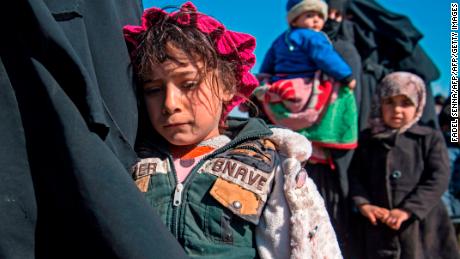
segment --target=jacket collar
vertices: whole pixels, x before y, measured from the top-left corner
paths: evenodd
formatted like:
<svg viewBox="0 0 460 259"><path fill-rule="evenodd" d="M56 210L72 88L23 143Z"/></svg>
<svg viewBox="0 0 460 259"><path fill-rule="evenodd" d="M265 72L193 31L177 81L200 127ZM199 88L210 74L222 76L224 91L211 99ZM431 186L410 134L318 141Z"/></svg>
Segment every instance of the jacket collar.
<svg viewBox="0 0 460 259"><path fill-rule="evenodd" d="M269 128L264 121L258 118L238 118L228 117L227 122L228 128L223 133L232 139L226 146L235 144L243 142L247 140L265 136L269 136L273 134ZM166 140L157 134L153 134L148 137L144 140L139 142L138 148L136 148L138 152L144 152L151 153L152 148L166 154L168 153L168 144Z"/></svg>
<svg viewBox="0 0 460 259"><path fill-rule="evenodd" d="M233 140L229 143L240 142L246 139L256 138L254 137L268 136L273 134L264 121L258 118L248 118L250 119L242 118L228 118L227 120L228 130L224 133L228 136Z"/></svg>
<svg viewBox="0 0 460 259"><path fill-rule="evenodd" d="M426 127L415 124L406 131L406 132L411 133L417 135L427 135L431 133L432 132L431 128Z"/></svg>
<svg viewBox="0 0 460 259"><path fill-rule="evenodd" d="M396 142L396 138L400 135L404 135L409 134L411 135L422 136L430 134L432 132L431 128L418 125L419 124L415 124L412 126L403 133L399 134L393 134L387 135L383 137L377 137L376 135L372 135L370 129L368 129L364 132L367 137L367 134L371 134L371 138L377 141L382 144L389 149L390 148L394 146ZM360 138L364 139L363 137Z"/></svg>

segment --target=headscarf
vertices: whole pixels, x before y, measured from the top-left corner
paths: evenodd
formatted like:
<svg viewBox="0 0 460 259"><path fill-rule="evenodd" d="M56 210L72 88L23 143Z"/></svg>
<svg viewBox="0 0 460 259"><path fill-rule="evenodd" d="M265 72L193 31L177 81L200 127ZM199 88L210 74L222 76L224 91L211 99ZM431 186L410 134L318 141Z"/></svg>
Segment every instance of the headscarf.
<svg viewBox="0 0 460 259"><path fill-rule="evenodd" d="M160 26L165 17L179 26L193 26L197 28L204 34L208 36L211 40L217 53L224 59L235 63L234 73L238 83L237 88L237 93L229 103L225 107L223 113L223 118L236 106L245 100L244 98L249 96L258 84L257 78L249 72L255 62L255 57L254 52L256 42L254 37L248 34L231 31L226 29L224 25L215 19L207 15L197 12L197 8L190 1L181 6L179 11L168 13L162 9L156 7L147 9L143 13L141 26L136 26L128 25L123 28L125 39L133 57L137 47L142 39L142 35L152 26Z"/></svg>
<svg viewBox="0 0 460 259"><path fill-rule="evenodd" d="M407 72L393 72L384 77L377 88L373 98L370 120L370 126L373 134L390 134L394 133L399 134L403 133L415 124L421 118L425 104L426 98L425 85L422 79L417 75ZM394 129L390 128L384 124L382 114L381 107L382 99L390 97L396 96L399 95L405 95L416 107L416 112L414 118L405 125L398 129Z"/></svg>
<svg viewBox="0 0 460 259"><path fill-rule="evenodd" d="M326 0L327 6L328 4L329 9L334 9L338 10L344 17L346 14L346 9L349 3L349 0Z"/></svg>

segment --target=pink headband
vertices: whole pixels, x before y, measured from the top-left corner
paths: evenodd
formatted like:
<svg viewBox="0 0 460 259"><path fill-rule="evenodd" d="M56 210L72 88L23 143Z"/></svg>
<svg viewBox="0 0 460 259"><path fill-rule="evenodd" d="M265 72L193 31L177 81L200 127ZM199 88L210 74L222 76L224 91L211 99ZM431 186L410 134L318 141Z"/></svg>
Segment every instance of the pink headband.
<svg viewBox="0 0 460 259"><path fill-rule="evenodd" d="M143 13L141 26L136 26L128 25L123 28L125 39L134 52L139 43L139 35L143 34L149 27L156 26L166 16L182 26L194 26L202 32L210 37L218 54L226 60L234 62L237 64L234 70L236 78L239 82L237 86L237 93L248 98L258 84L257 79L249 72L255 62L255 56L253 52L255 48L255 38L248 34L231 31L226 29L225 26L213 18L197 12L197 8L189 1L181 6L179 11L168 13L161 9L155 7L147 9ZM240 96L235 95L231 101L225 108L223 118L236 106L245 100Z"/></svg>

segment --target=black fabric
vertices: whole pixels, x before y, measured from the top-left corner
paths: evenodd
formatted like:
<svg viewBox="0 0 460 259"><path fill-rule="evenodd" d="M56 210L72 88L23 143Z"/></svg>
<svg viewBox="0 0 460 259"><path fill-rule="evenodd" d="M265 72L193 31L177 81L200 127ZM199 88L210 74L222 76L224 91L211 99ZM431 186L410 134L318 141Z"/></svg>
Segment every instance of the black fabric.
<svg viewBox="0 0 460 259"><path fill-rule="evenodd" d="M128 55L121 31L122 25L140 23L141 3L137 1L115 2L106 0L90 1L79 0L67 1L48 1L16 0L0 2L0 20L5 25L0 46L0 204L0 258L180 258L185 256L182 250L136 188L127 170L137 160L133 148L137 125L137 109Z"/></svg>
<svg viewBox="0 0 460 259"><path fill-rule="evenodd" d="M327 0L328 8L331 9L336 9L338 11L343 14L345 12L347 4L348 4L348 0Z"/></svg>
<svg viewBox="0 0 460 259"><path fill-rule="evenodd" d="M331 19L328 19L324 25L324 26L322 30L327 34L330 39L333 39L337 37L339 33L339 31L341 27L341 23Z"/></svg>
<svg viewBox="0 0 460 259"><path fill-rule="evenodd" d="M352 0L347 11L351 15L350 19L357 25L358 30L363 38L360 43L368 43L358 47L364 60L370 56L374 50L374 48L378 48L380 56L380 60L385 61L394 61L409 56L418 42L423 36L412 24L409 19L405 16L394 13L386 9L374 0ZM393 45L388 45L389 42Z"/></svg>
<svg viewBox="0 0 460 259"><path fill-rule="evenodd" d="M451 115L451 97L450 95L446 101L445 101L439 114L439 123L441 127L442 131L450 131L450 122L454 119Z"/></svg>
<svg viewBox="0 0 460 259"><path fill-rule="evenodd" d="M423 36L412 24L406 16L391 12L379 4L374 0L352 0L348 6L347 11L347 16L354 24L354 34L355 45L361 55L363 67L363 89L360 118L360 128L367 127L367 121L369 116L371 99L373 93L379 81L386 75L394 71L406 71L415 73L425 80L427 87L427 102L420 123L436 128L438 127L430 82L436 80L440 76L439 71L435 65L423 50L419 43L420 40Z"/></svg>

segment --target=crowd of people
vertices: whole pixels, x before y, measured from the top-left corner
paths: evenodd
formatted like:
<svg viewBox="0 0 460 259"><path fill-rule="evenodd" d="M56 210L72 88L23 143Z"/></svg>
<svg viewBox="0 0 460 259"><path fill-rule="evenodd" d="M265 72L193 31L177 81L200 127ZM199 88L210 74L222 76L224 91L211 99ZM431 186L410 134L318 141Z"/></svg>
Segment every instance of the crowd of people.
<svg viewBox="0 0 460 259"><path fill-rule="evenodd" d="M437 115L441 109L431 104L443 107L445 101L438 96L426 104L429 81L420 77L429 78L429 69L417 71L414 66L399 67L374 59L362 50L358 51L356 39L351 32L359 32L361 21L352 15L354 8L384 9L373 3L329 1L329 11L325 1L288 1L286 9L289 29L276 38L266 55L261 67L259 77L261 84L255 91L251 100L258 108L258 114L250 111L250 116L259 116L269 123L289 128L307 137L313 143L313 153L305 167L310 178L315 182L324 200L345 258L459 258L458 250L449 216L454 217L453 210L458 210L454 189L455 178L451 180L449 190L443 194L449 181L449 156L453 173L456 156L451 150L448 158L445 142L450 142L450 137L443 138L438 128ZM379 75L373 74L374 86L365 81L369 66L380 67ZM373 31L376 35L388 33L382 28ZM397 57L378 57L382 59L405 59L403 55ZM357 89L349 98L345 89ZM448 208L449 214L440 200L441 194ZM423 114L429 118L417 125ZM379 18L382 14L396 16L380 9ZM413 61L427 59L414 56ZM250 110L250 102L243 110ZM323 74L329 75L333 79L324 78ZM451 129L443 127L445 134ZM442 125L450 125L449 119ZM360 139L356 145L358 130ZM432 105L431 109L425 109L427 105Z"/></svg>
<svg viewBox="0 0 460 259"><path fill-rule="evenodd" d="M139 1L114 4L110 1L46 1L19 0L0 3L4 24L11 14L18 14L29 26L14 24L4 29L10 40L1 42L0 76L1 124L0 173L0 258L184 258L188 257L213 258L460 258L453 222L460 217L459 144L450 142L450 99L439 100L432 97L430 82L439 77L439 72L418 43L422 36L406 17L390 12L372 0L290 0L286 1L287 29L273 41L256 76L250 72L255 62L254 51L256 40L253 36L228 29L216 19L200 12L191 1L172 11L158 7L142 10ZM228 113L237 108L248 112L250 118L232 118Z"/></svg>

